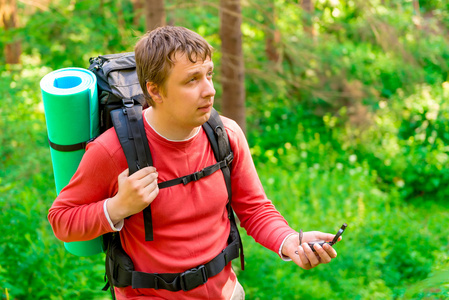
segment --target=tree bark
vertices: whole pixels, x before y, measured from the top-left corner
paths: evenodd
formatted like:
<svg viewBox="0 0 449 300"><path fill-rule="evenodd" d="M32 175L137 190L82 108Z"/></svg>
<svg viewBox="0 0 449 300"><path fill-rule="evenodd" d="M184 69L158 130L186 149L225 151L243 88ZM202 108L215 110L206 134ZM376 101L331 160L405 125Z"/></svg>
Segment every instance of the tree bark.
<svg viewBox="0 0 449 300"><path fill-rule="evenodd" d="M242 46L242 37L241 26L242 20L240 0L220 0L220 32L222 55L221 70L222 68L222 87L223 91L222 98L222 114L236 121L245 133L246 131L245 99L244 76L244 64Z"/></svg>
<svg viewBox="0 0 449 300"><path fill-rule="evenodd" d="M17 6L16 0L0 0L0 26L4 27L6 31L17 29L18 25ZM4 53L5 59L6 64L20 64L21 46L20 40L13 40L5 45Z"/></svg>
<svg viewBox="0 0 449 300"><path fill-rule="evenodd" d="M133 14L134 12L133 21L133 25L136 29L139 26L140 20L143 15L144 9L144 0L131 0L133 7Z"/></svg>
<svg viewBox="0 0 449 300"><path fill-rule="evenodd" d="M278 45L280 42L280 33L278 29L277 31L276 24L276 12L274 2L273 0L269 0L265 5L269 8L266 12L266 16L264 18L264 24L267 29L265 33L265 50L267 57L270 61L277 62L279 61L280 57L278 49Z"/></svg>
<svg viewBox="0 0 449 300"><path fill-rule="evenodd" d="M420 9L419 1L417 0L413 0L413 4L415 15L419 17L421 16Z"/></svg>
<svg viewBox="0 0 449 300"><path fill-rule="evenodd" d="M301 0L301 5L303 9L303 23L304 31L309 34L311 35L315 35L312 18L314 11L314 5L313 0Z"/></svg>
<svg viewBox="0 0 449 300"><path fill-rule="evenodd" d="M164 0L145 0L145 4L144 5L145 9L145 13L146 27L147 31L150 31L158 27L167 25L166 24L166 15L165 11Z"/></svg>
<svg viewBox="0 0 449 300"><path fill-rule="evenodd" d="M125 20L123 12L123 9L122 0L117 0L116 5L118 9L117 13L118 29L120 36L124 37L125 27Z"/></svg>

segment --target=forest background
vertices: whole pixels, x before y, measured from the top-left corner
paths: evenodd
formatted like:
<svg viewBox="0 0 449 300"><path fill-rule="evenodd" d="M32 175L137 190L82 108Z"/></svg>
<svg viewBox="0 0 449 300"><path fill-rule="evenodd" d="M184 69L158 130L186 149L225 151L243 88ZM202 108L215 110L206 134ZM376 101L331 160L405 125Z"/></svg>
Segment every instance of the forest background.
<svg viewBox="0 0 449 300"><path fill-rule="evenodd" d="M281 261L276 254L264 249L244 234L246 269L241 272L237 263L234 267L249 299L449 299L449 100L449 3L436 0L302 0L248 0L233 2L234 8L224 7L232 1L190 1L166 0L162 7L167 24L184 26L203 35L214 47L216 102L219 110L232 100L226 97L222 46L227 37L220 24L226 14L237 18L240 32L244 77L242 81L244 105L239 109L256 166L267 194L293 228L335 233L344 221L349 224L341 242L335 247L340 256L330 264L306 272L293 264ZM0 58L0 207L0 294L2 299L109 299L110 295L103 291L104 256L78 257L69 254L54 236L46 217L48 209L56 195L39 83L41 78L53 70L65 67L88 67L88 58L102 54L131 51L138 37L146 31L148 8L137 0L92 0L22 1L0 0L0 47L5 53Z"/></svg>

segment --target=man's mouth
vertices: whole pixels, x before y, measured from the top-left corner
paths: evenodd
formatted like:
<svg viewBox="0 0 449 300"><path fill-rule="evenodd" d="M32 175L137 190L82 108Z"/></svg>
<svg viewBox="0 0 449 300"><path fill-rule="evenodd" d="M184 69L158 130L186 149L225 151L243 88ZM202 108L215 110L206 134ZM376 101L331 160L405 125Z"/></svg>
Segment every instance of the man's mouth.
<svg viewBox="0 0 449 300"><path fill-rule="evenodd" d="M203 106L202 106L198 108L199 110L208 112L209 111L211 110L212 106L212 104L208 104Z"/></svg>

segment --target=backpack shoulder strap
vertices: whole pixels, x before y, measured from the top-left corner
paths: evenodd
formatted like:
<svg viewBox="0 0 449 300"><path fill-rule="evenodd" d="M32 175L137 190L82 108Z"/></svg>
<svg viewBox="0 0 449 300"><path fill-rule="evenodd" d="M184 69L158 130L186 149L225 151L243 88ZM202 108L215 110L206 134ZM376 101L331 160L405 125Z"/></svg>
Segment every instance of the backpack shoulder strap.
<svg viewBox="0 0 449 300"><path fill-rule="evenodd" d="M225 167L221 168L228 193L228 201L227 205L228 217L231 222L231 235L234 235L239 241L241 268L244 271L244 259L243 246L240 235L238 231L233 210L231 206L232 193L230 165L234 157L230 144L229 139L222 121L218 113L215 109L212 109L211 115L208 121L203 126L204 129L207 135L217 161L226 161L227 163Z"/></svg>
<svg viewBox="0 0 449 300"><path fill-rule="evenodd" d="M225 168L222 168L222 170L226 184L228 195L229 202L231 201L232 195L231 181L230 170L229 166L232 161L233 157L233 153L231 150L229 140L225 129L221 119L218 113L215 109L212 109L210 118L203 126L208 138L214 153L217 162L221 161L226 159L229 162Z"/></svg>
<svg viewBox="0 0 449 300"><path fill-rule="evenodd" d="M129 176L142 168L153 165L152 158L145 132L142 116L142 107L138 104L133 105L131 101L131 105L125 106L123 108L112 111L111 115L114 127L126 157L130 171L129 170Z"/></svg>
<svg viewBox="0 0 449 300"><path fill-rule="evenodd" d="M148 140L147 141L142 115L142 109L141 105L137 104L136 105L132 99L124 99L124 108L113 110L111 114L112 121L117 135L125 155L129 169L129 176L142 168L153 165L153 163ZM145 241L153 241L153 229L150 205L143 212L145 228Z"/></svg>

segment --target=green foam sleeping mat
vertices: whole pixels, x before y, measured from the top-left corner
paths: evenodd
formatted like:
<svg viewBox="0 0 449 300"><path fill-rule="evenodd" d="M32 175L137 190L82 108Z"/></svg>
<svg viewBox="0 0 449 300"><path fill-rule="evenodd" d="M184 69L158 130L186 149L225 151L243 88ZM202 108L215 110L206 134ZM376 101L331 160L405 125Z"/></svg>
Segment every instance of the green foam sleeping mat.
<svg viewBox="0 0 449 300"><path fill-rule="evenodd" d="M40 83L45 113L48 135L57 195L67 185L77 169L83 155L85 143L90 139L99 135L99 114L96 77L91 71L80 68L64 68L52 72L44 76ZM101 236L89 241L65 243L66 249L71 253L80 256L88 256L102 252Z"/></svg>

